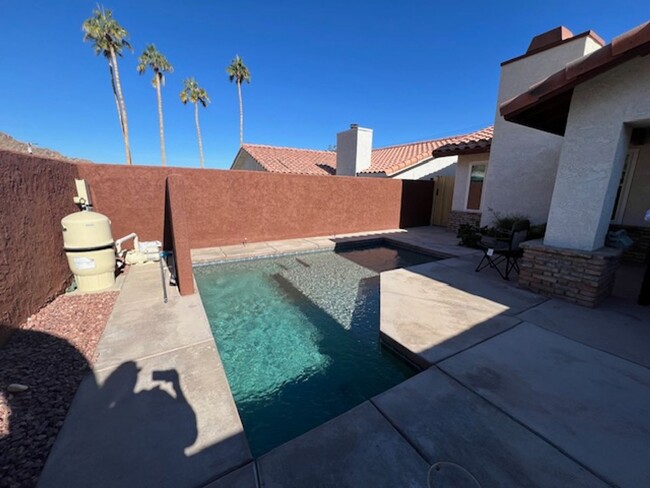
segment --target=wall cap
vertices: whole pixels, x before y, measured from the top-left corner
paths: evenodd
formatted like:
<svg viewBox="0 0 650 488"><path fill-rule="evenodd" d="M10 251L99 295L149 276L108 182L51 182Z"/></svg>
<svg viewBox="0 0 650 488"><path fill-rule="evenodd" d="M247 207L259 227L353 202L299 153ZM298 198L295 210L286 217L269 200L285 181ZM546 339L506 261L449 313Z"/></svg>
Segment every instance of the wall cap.
<svg viewBox="0 0 650 488"><path fill-rule="evenodd" d="M528 250L544 252L551 254L557 254L572 257L578 257L586 259L602 259L606 260L611 259L618 259L623 254L623 250L605 246L593 251L578 250L574 249L551 246L543 244L543 239L538 239L534 240L526 241L519 245L524 249Z"/></svg>

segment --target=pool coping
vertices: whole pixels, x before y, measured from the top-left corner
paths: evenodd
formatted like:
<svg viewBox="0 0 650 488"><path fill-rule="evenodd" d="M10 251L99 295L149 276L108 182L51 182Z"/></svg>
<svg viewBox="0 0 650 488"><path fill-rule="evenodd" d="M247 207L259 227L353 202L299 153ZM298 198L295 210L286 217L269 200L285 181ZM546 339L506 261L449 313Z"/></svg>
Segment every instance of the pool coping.
<svg viewBox="0 0 650 488"><path fill-rule="evenodd" d="M387 231L377 231L359 234L292 239L281 241L274 241L228 246L192 249L192 267L198 267L256 260L340 250L350 249L358 246L378 244L389 244L399 248L413 251L443 259L453 258L467 253L461 247L458 253L450 253L447 245L443 248L434 244L428 246L416 243L410 242L405 238L407 234L405 230L389 230Z"/></svg>

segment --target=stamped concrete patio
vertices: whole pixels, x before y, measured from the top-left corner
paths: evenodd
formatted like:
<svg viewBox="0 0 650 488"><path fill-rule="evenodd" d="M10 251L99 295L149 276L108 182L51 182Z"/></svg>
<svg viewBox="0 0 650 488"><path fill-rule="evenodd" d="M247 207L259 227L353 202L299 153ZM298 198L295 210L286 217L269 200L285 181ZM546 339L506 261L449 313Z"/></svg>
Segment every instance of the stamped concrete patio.
<svg viewBox="0 0 650 488"><path fill-rule="evenodd" d="M387 344L424 369L418 375L253 461L198 294L190 297L173 296L168 304L162 304L158 267L136 267L129 273L101 343L95 372L82 384L42 476L40 486L207 486L211 487L400 486L427 487L429 473L438 486L457 486L471 474L483 486L650 486L650 311L615 296L594 311L523 291L490 271L473 272L480 254L457 246L453 235L431 227L408 230L241 245L192 251L195 263L318 251L361 240L381 239L448 257L444 260L381 274L381 333Z"/></svg>

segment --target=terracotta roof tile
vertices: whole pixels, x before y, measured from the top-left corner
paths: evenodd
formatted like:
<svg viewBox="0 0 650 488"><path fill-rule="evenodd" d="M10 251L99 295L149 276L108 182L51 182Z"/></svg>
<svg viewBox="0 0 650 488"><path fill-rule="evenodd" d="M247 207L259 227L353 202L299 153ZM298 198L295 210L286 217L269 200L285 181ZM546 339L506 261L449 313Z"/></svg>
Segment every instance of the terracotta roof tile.
<svg viewBox="0 0 650 488"><path fill-rule="evenodd" d="M472 133L458 136L429 140L374 149L371 158L371 166L361 174L384 173L390 176L431 157L436 149L446 147L467 146L488 150L491 141L492 126ZM336 174L336 151L302 149L254 144L244 144L242 148L263 167L269 172L314 175ZM450 151L442 155L457 154Z"/></svg>
<svg viewBox="0 0 650 488"><path fill-rule="evenodd" d="M461 137L458 137L451 143L440 146L433 151L433 155L436 157L486 152L490 150L493 134L494 127L491 126Z"/></svg>
<svg viewBox="0 0 650 488"><path fill-rule="evenodd" d="M303 149L263 145L251 144L244 144L243 149L247 151L250 156L269 172L280 173L315 175L331 175L336 173L336 152L332 151Z"/></svg>

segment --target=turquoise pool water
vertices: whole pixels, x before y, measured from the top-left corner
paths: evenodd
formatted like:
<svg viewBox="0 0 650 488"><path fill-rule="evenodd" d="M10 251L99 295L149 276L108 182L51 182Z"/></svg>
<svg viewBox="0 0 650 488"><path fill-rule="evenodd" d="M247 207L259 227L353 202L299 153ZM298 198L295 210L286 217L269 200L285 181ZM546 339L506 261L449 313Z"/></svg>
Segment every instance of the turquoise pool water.
<svg viewBox="0 0 650 488"><path fill-rule="evenodd" d="M384 246L337 252L327 252L198 267L194 270L199 289L252 452L256 457L342 413L413 375L416 371L379 344L379 277L378 272L433 261L435 257Z"/></svg>

